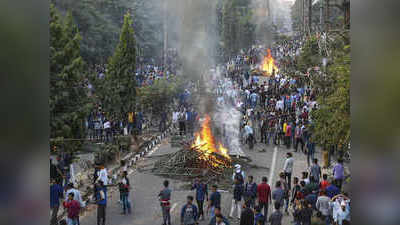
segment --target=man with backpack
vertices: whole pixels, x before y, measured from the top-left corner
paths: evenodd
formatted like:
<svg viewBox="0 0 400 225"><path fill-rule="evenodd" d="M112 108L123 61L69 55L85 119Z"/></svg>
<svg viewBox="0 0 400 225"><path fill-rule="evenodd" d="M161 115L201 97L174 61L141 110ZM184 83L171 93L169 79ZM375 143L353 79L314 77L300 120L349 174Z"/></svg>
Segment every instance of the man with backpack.
<svg viewBox="0 0 400 225"><path fill-rule="evenodd" d="M198 215L198 211L196 206L193 203L193 196L188 196L187 199L187 204L186 204L182 207L181 214L181 224L184 225L193 225L197 224Z"/></svg>
<svg viewBox="0 0 400 225"><path fill-rule="evenodd" d="M244 188L242 183L237 179L235 179L233 189L233 194L232 205L230 213L230 217L233 217L234 212L236 209L237 207L238 215L238 219L240 219L241 211L241 206L240 202L241 202L244 191Z"/></svg>
<svg viewBox="0 0 400 225"><path fill-rule="evenodd" d="M107 193L106 188L101 180L99 180L97 184L95 186L95 193L94 195L95 201L97 205L97 225L105 225L106 215L107 195Z"/></svg>
<svg viewBox="0 0 400 225"><path fill-rule="evenodd" d="M233 182L236 178L243 186L244 182L244 179L245 175L244 171L241 170L241 165L237 164L235 166L235 171L232 176L232 177Z"/></svg>

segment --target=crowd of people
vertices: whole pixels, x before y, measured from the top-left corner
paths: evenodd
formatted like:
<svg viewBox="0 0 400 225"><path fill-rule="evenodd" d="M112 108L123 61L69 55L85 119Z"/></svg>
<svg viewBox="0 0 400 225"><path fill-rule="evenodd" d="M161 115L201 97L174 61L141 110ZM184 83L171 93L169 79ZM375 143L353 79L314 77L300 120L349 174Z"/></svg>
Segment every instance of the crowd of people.
<svg viewBox="0 0 400 225"><path fill-rule="evenodd" d="M328 225L332 224L341 225L350 224L350 195L342 190L345 177L343 159L338 159L334 167L328 167L329 163L325 165L325 173L315 155L316 144L309 129L312 122L311 112L318 108L317 98L318 92L309 80L289 75L281 71L273 71L268 80L259 75L264 71L253 72L267 51L265 47L255 46L247 51L243 51L220 69L224 77L233 83L228 89L222 81L215 78L217 102L228 102L241 112L240 131L242 144L248 144L250 151L258 141L263 145L282 145L288 150L284 165L279 174L279 179L272 185L267 184L270 177L255 177L245 174L240 165L235 165L235 170L232 176L232 196L231 209L228 217L223 216L221 208L221 195L216 184L208 184L196 179L191 186L196 194L187 196L187 203L181 207L180 222L185 225L194 225L208 217L210 225L228 225L236 220L242 225L261 225L265 224L280 225L285 214L292 217L292 222L297 225L311 225L312 218L316 217ZM52 224L57 224L56 216L62 199L62 205L68 212L66 223L70 225L79 224L79 209L85 205L78 190L70 183L64 187L57 179L53 179L50 189L52 213ZM113 134L123 132L122 128L127 127L129 133L140 126L143 116L138 113L130 112L125 125L123 121L112 121L105 118L104 113L99 109L92 113L88 125L92 131L89 136L96 138L100 136L107 141ZM181 135L193 132L195 123L198 118L198 114L189 103L190 87L179 97L179 103L172 114L172 122ZM102 166L95 173L93 203L97 204L97 224L105 225L107 198L107 170ZM280 66L292 63L288 58L299 53L302 40L294 39L273 46L270 50ZM163 225L171 225L171 195L172 191L169 187L169 181L165 179L162 190L158 193L163 219ZM123 214L132 212L129 199L130 185L125 165L123 167L119 184L121 210ZM166 75L158 67L146 66L140 68L136 75L151 74L149 79L138 78L140 85L148 85L157 77ZM293 176L295 163L294 154L307 154L307 166L301 174L301 177ZM257 185L256 180L262 180ZM168 116L164 114L165 121ZM162 122L159 127L164 127Z"/></svg>

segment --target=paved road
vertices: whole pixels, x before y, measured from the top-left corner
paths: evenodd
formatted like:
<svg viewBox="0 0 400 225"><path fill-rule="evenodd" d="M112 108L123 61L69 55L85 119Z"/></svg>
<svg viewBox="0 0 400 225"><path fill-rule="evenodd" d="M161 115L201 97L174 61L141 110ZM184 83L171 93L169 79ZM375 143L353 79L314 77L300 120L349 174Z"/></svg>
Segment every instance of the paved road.
<svg viewBox="0 0 400 225"><path fill-rule="evenodd" d="M118 204L119 194L115 187L112 191L109 198L107 209L107 225L145 225L162 224L161 210L158 201L157 194L161 189L164 178L156 176L145 170L139 173L137 170L132 170L129 178L132 184L132 189L130 198L133 206L132 214L128 215L121 215L122 210L120 205ZM284 147L276 148L272 146L266 146L262 144L257 144L251 152L244 146L245 153L252 159L251 164L255 166L246 171L247 175L252 175L256 178L256 182L260 183L262 175L270 178L272 171L272 184L278 179L278 173L282 170L287 150ZM170 185L173 192L172 197L172 224L180 224L179 219L179 213L182 206L186 200L186 196L190 194L194 195L193 191L183 189L183 186L188 184L181 181L174 180L170 180ZM157 160L157 156L173 152L179 150L176 148L172 148L166 138L148 158L141 159L138 163L138 167L143 169L150 168L153 162ZM305 154L300 153L295 153L294 173L292 177L297 176L301 177L301 172L305 170L307 166ZM95 206L81 218L81 225L91 225L96 224L96 210ZM231 205L231 194L225 191L222 195L222 210L224 215L228 215ZM283 224L289 225L292 218L291 216L284 216ZM238 224L237 219L230 219L231 224ZM208 224L209 220L207 217L205 221L199 225ZM321 158L319 154L315 153L317 158ZM265 152L260 152L261 149L265 149ZM272 162L275 157L275 163ZM270 168L274 164L274 168Z"/></svg>

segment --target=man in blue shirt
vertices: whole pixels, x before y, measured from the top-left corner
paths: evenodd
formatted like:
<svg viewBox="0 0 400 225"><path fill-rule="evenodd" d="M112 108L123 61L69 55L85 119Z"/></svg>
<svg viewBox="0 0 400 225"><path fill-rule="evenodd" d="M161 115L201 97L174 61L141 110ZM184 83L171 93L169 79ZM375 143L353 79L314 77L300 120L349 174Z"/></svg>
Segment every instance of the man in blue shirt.
<svg viewBox="0 0 400 225"><path fill-rule="evenodd" d="M197 224L198 215L198 211L196 206L191 202L193 202L193 198L192 196L188 196L187 199L187 204L186 204L182 207L181 214L181 224L186 225L193 225Z"/></svg>
<svg viewBox="0 0 400 225"><path fill-rule="evenodd" d="M211 211L210 213L211 217L211 218L215 216L215 207L220 207L221 195L217 190L217 185L214 184L212 187L212 193L209 199L209 202L208 209L212 210Z"/></svg>
<svg viewBox="0 0 400 225"><path fill-rule="evenodd" d="M337 186L336 182L334 181L332 181L330 185L326 187L326 195L330 198L332 198L337 195L340 194L340 190Z"/></svg>
<svg viewBox="0 0 400 225"><path fill-rule="evenodd" d="M169 181L167 180L165 180L163 184L164 185L164 189L161 190L158 196L159 196L160 204L162 209L163 221L163 225L171 225L170 218L170 207L171 191L168 187L169 185Z"/></svg>
<svg viewBox="0 0 400 225"><path fill-rule="evenodd" d="M60 184L57 183L55 179L53 179L51 180L50 193L50 207L52 211L50 225L54 225L58 224L57 217L58 212L60 203L60 197L62 200L63 196L63 190Z"/></svg>
<svg viewBox="0 0 400 225"><path fill-rule="evenodd" d="M196 179L194 184L192 186L192 190L196 189L196 199L199 212L199 218L201 214L201 220L204 220L204 217L203 206L205 198L209 199L208 198L208 189L207 184L205 184L197 179Z"/></svg>

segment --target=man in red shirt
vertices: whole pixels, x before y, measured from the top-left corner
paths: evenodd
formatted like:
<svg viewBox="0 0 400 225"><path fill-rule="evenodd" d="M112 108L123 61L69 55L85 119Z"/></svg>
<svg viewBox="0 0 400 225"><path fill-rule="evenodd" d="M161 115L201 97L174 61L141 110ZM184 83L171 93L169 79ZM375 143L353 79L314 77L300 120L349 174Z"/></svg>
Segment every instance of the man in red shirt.
<svg viewBox="0 0 400 225"><path fill-rule="evenodd" d="M257 192L258 202L260 209L264 208L264 217L267 218L268 208L269 202L271 202L271 191L270 187L267 183L267 177L262 177L262 183L260 183L257 187Z"/></svg>
<svg viewBox="0 0 400 225"><path fill-rule="evenodd" d="M292 129L290 124L289 122L286 128L285 139L285 140L287 148L288 149L289 149L291 145L291 141Z"/></svg>
<svg viewBox="0 0 400 225"><path fill-rule="evenodd" d="M323 179L320 183L320 188L321 190L325 190L327 186L331 185L330 184L328 180L328 178L327 174L323 174Z"/></svg>
<svg viewBox="0 0 400 225"><path fill-rule="evenodd" d="M72 198L74 198L74 194L72 191L68 196L68 200L62 204L64 205L64 206L67 210L67 224L70 225L78 225L78 219L80 211L80 203Z"/></svg>

